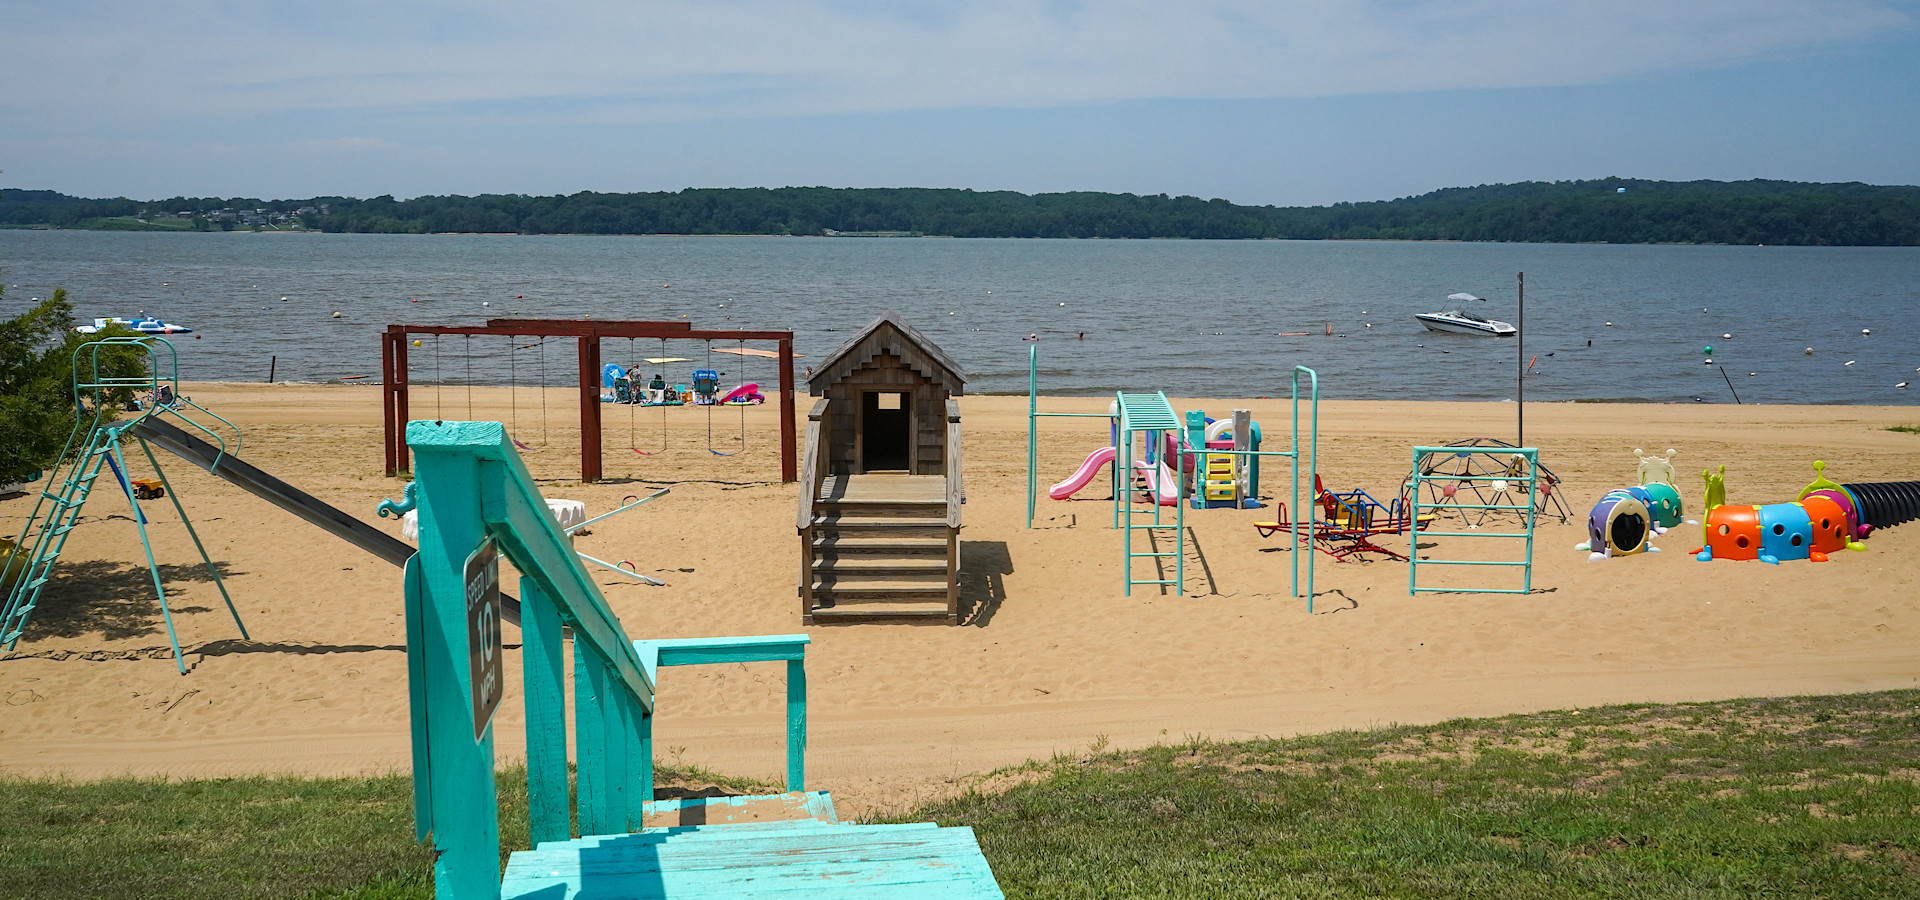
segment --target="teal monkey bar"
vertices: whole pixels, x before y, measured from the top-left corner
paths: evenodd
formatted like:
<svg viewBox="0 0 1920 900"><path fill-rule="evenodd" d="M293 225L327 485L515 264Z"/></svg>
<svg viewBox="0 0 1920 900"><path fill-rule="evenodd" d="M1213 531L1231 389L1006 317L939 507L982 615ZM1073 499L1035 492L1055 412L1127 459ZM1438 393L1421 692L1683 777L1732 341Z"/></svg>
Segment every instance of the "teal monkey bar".
<svg viewBox="0 0 1920 900"><path fill-rule="evenodd" d="M1429 592L1528 594L1531 589L1531 570L1537 515L1534 497L1538 479L1537 448L1473 448L1474 453L1515 458L1504 473L1476 475L1423 475L1423 463L1429 455L1463 454L1459 447L1415 447L1412 452L1413 468L1408 495L1411 499L1410 522L1419 522L1423 508L1421 482L1506 482L1510 485L1525 484L1522 502L1515 504L1473 504L1445 503L1424 505L1424 509L1435 512L1447 508L1518 512L1524 514L1525 530L1519 532L1410 530L1415 545L1421 537L1492 538L1524 538L1524 556L1523 560L1475 560L1421 559L1417 546L1410 546L1408 556L1409 596ZM1468 588L1420 586L1418 578L1419 566L1424 565L1522 567L1522 588ZM1516 470L1524 466L1524 474Z"/></svg>
<svg viewBox="0 0 1920 900"><path fill-rule="evenodd" d="M1118 423L1114 441L1115 457L1112 465L1117 487L1112 497L1116 524L1123 532L1123 552L1124 594L1130 596L1134 585L1172 585L1175 593L1184 593L1185 481L1179 475L1180 458L1188 449L1178 418L1163 391L1151 394L1116 392ZM1137 508L1136 498L1142 493L1132 485L1137 437L1144 440L1141 461L1149 464L1145 478L1147 510ZM1174 558L1175 578L1159 577L1144 579L1134 577L1135 559L1154 560L1156 576L1164 576L1164 565L1157 562L1166 557ZM1170 489L1175 493L1173 522L1165 522L1159 496ZM1173 530L1173 551L1161 551L1153 541L1155 532ZM1174 444L1175 457L1168 467L1163 448L1169 438ZM1141 532L1149 549L1134 551L1135 531ZM1161 473L1171 469L1171 488Z"/></svg>
<svg viewBox="0 0 1920 900"><path fill-rule="evenodd" d="M560 530L500 422L408 422L406 440L415 457L421 550L406 564L405 599L417 838L433 842L436 896L458 900L501 897L500 846L491 713L502 689L500 625L487 606L497 602L497 574L486 576L487 560L505 557L520 573L530 830L533 845L570 839L575 815L581 836L623 834L642 826L653 791L652 734L657 668L668 665L785 660L788 673L787 787L803 791L807 635L637 641L629 639L565 534ZM569 798L565 629L572 637L576 797Z"/></svg>
<svg viewBox="0 0 1920 900"><path fill-rule="evenodd" d="M166 413L207 436L221 448L213 465L237 450L242 436L237 426L180 394L177 352L169 340L153 336L119 336L88 342L76 348L71 364L75 425L21 532L15 553L26 562L0 606L0 643L10 650L17 645L59 558L104 467L113 473L132 509L178 671L187 672L145 519L121 445L130 433L136 438L195 546L243 639L250 637L219 574L164 471L145 439L129 430L142 421ZM144 356L143 374L134 376L103 374L101 353L133 348ZM236 437L231 451L224 438L186 413L193 409L223 423ZM139 414L125 421L114 421L111 408L131 396L139 401Z"/></svg>

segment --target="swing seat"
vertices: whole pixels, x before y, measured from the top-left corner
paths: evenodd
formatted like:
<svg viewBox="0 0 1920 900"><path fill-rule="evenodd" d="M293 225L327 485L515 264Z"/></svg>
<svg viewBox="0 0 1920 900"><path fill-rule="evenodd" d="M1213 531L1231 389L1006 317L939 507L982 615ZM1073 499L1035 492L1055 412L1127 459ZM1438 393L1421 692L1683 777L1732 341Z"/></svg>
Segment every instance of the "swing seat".
<svg viewBox="0 0 1920 900"><path fill-rule="evenodd" d="M587 517L585 503L581 501L549 498L545 501L550 515L563 532L586 521ZM418 542L418 525L417 510L411 510L404 514L401 521L402 539L409 541Z"/></svg>

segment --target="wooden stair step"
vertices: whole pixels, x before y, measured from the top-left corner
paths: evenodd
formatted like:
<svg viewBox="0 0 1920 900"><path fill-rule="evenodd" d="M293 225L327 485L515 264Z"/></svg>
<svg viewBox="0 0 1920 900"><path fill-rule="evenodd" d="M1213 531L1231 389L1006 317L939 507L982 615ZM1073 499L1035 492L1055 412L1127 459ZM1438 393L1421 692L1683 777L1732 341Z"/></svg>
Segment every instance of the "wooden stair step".
<svg viewBox="0 0 1920 900"><path fill-rule="evenodd" d="M901 579L860 581L819 580L815 584L813 590L816 601L832 601L840 603L886 602L896 600L938 600L944 605L948 590L947 580L944 573L937 577L918 581Z"/></svg>
<svg viewBox="0 0 1920 900"><path fill-rule="evenodd" d="M844 558L817 558L812 565L816 577L834 578L851 576L864 577L936 577L944 581L948 573L946 561L943 557L920 556L876 556Z"/></svg>
<svg viewBox="0 0 1920 900"><path fill-rule="evenodd" d="M816 514L812 522L817 526L828 526L841 528L866 529L896 529L916 527L937 527L943 529L947 528L945 516L921 516L907 517Z"/></svg>
<svg viewBox="0 0 1920 900"><path fill-rule="evenodd" d="M944 555L948 545L944 534L937 537L927 536L903 535L892 532L856 532L847 535L829 530L825 533L816 534L813 543L816 553L831 553L837 551L852 551L864 553L898 551L909 553L932 551Z"/></svg>
<svg viewBox="0 0 1920 900"><path fill-rule="evenodd" d="M949 613L944 602L897 602L882 604L857 604L845 606L818 607L811 611L809 618L812 622L860 621L922 621L934 619L948 619Z"/></svg>
<svg viewBox="0 0 1920 900"><path fill-rule="evenodd" d="M921 518L945 520L947 509L946 502L900 501L866 501L829 500L817 502L814 507L821 515L833 515L878 518Z"/></svg>
<svg viewBox="0 0 1920 900"><path fill-rule="evenodd" d="M898 518L836 518L816 517L811 524L818 534L870 535L885 534L896 537L939 538L943 541L950 533L944 519Z"/></svg>

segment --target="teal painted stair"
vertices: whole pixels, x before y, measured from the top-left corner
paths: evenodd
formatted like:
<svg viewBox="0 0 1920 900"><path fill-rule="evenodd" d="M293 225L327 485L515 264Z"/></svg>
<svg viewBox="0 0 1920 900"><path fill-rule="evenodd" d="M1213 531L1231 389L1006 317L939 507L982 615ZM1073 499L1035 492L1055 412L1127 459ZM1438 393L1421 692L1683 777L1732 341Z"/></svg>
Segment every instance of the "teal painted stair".
<svg viewBox="0 0 1920 900"><path fill-rule="evenodd" d="M655 898L772 896L789 900L812 898L998 898L1003 896L970 828L920 823L881 825L848 824L837 821L826 793L805 794L807 818L652 828L629 834L591 836L547 843L512 854L501 885L502 900L638 900ZM678 810L683 821L703 803L712 808L711 817L726 820L730 810L781 797L650 802L649 813Z"/></svg>

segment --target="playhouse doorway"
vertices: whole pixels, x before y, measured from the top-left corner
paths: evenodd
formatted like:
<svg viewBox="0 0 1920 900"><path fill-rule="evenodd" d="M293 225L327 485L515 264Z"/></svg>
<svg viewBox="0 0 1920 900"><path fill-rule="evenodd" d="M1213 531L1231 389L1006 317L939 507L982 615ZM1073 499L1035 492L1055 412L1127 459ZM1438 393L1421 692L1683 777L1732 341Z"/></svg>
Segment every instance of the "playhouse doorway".
<svg viewBox="0 0 1920 900"><path fill-rule="evenodd" d="M860 424L860 472L907 471L910 466L910 443L912 432L911 412L906 393L889 391L869 391L862 394Z"/></svg>

